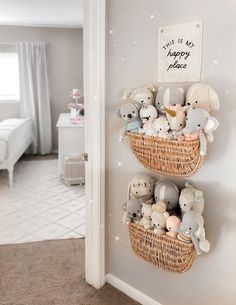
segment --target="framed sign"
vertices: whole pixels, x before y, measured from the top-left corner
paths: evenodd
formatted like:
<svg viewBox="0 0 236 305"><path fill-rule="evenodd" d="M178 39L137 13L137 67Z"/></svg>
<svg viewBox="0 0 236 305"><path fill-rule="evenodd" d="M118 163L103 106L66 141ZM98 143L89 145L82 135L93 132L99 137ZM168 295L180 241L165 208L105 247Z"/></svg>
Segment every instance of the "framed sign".
<svg viewBox="0 0 236 305"><path fill-rule="evenodd" d="M161 27L158 28L158 53L157 82L193 82L200 81L201 75L202 39L202 21L197 21L197 22Z"/></svg>

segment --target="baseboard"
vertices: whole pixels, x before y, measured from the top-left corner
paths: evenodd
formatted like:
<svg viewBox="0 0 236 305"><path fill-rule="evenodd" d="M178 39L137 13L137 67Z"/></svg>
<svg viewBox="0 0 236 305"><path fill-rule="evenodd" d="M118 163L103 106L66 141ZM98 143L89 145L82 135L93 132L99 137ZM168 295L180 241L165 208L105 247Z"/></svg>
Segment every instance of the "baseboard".
<svg viewBox="0 0 236 305"><path fill-rule="evenodd" d="M58 149L53 149L52 152L52 154L58 154Z"/></svg>
<svg viewBox="0 0 236 305"><path fill-rule="evenodd" d="M107 274L105 280L106 278L106 282L110 284L127 295L134 300L142 304L143 305L163 305L151 298L146 295L133 287L124 282L111 274Z"/></svg>

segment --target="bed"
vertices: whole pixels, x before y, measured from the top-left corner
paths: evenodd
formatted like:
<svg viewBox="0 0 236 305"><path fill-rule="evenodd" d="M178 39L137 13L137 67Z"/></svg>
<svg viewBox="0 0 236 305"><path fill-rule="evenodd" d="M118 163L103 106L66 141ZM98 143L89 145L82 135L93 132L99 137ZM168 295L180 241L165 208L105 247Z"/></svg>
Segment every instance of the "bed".
<svg viewBox="0 0 236 305"><path fill-rule="evenodd" d="M7 169L9 177L9 186L12 187L13 185L13 179L14 165L31 144L33 137L33 123L31 118L8 119L4 120L5 121L0 122L0 169Z"/></svg>

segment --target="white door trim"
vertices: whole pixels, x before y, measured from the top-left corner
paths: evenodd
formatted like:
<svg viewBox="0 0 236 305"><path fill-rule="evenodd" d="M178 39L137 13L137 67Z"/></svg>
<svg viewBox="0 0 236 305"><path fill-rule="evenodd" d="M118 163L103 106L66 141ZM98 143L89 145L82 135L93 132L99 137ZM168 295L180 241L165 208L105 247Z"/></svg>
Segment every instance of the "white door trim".
<svg viewBox="0 0 236 305"><path fill-rule="evenodd" d="M88 155L88 162L86 162L86 224L85 255L85 276L88 283L98 289L102 287L105 283L105 202L105 47L106 43L105 36L105 16L106 0L83 0L83 33L84 55L84 88L85 110L85 150Z"/></svg>

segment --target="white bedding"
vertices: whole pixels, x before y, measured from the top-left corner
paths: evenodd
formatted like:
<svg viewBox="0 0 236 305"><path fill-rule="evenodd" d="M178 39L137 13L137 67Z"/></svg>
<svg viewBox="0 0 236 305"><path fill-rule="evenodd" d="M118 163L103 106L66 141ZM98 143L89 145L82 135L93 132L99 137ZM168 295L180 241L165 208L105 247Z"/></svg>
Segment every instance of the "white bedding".
<svg viewBox="0 0 236 305"><path fill-rule="evenodd" d="M18 148L22 146L22 143L27 142L31 143L32 139L32 122L31 118L28 118L24 119L7 119L1 122L0 123L0 162L2 162L12 156L17 152Z"/></svg>

